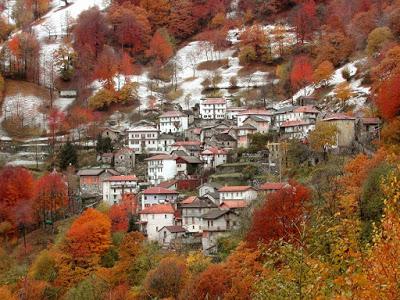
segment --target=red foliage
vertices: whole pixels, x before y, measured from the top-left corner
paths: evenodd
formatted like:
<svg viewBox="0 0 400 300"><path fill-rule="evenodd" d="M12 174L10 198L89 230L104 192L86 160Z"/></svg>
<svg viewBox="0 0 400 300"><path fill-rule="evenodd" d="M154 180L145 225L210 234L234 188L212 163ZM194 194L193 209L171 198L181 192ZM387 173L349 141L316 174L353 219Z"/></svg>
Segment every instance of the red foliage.
<svg viewBox="0 0 400 300"><path fill-rule="evenodd" d="M294 89L300 89L311 83L313 80L313 70L312 66L308 57L303 55L301 56L297 56L294 60L294 62L290 76L291 80L291 84Z"/></svg>
<svg viewBox="0 0 400 300"><path fill-rule="evenodd" d="M151 28L146 11L140 7L127 3L120 5L113 5L109 11L109 17L114 29L114 33L119 44L125 47L131 48L133 53L138 53L144 51L148 46L151 34Z"/></svg>
<svg viewBox="0 0 400 300"><path fill-rule="evenodd" d="M294 181L290 181L290 186L279 191L269 195L264 204L261 208L255 211L251 228L246 237L250 247L256 248L259 242L265 243L282 238L287 241L291 240L299 234L299 226L304 219L304 213L306 212L305 203L310 199L310 191L302 185Z"/></svg>
<svg viewBox="0 0 400 300"><path fill-rule="evenodd" d="M60 174L56 172L52 172L41 177L37 184L37 192L34 205L36 211L42 221L50 218L53 222L56 212L59 210L66 207L68 204L68 189L66 184Z"/></svg>
<svg viewBox="0 0 400 300"><path fill-rule="evenodd" d="M35 188L35 183L32 174L26 169L19 167L4 167L0 173L0 222L4 221L8 221L15 226L21 223L25 224L31 222L32 218L32 204Z"/></svg>
<svg viewBox="0 0 400 300"><path fill-rule="evenodd" d="M310 38L312 34L316 28L318 24L318 20L316 16L316 6L314 0L308 0L301 4L296 13L294 18L294 22L296 29L297 34L299 39L302 44L304 43L305 39Z"/></svg>
<svg viewBox="0 0 400 300"><path fill-rule="evenodd" d="M378 95L376 100L376 104L381 114L384 118L389 120L392 119L400 114L400 74L395 74L388 79L382 82L379 88Z"/></svg>
<svg viewBox="0 0 400 300"><path fill-rule="evenodd" d="M101 52L105 43L108 31L107 25L107 21L102 13L96 6L92 8L82 12L77 19L77 23L74 29L74 47L78 54L83 51L87 51L92 56L97 57Z"/></svg>
<svg viewBox="0 0 400 300"><path fill-rule="evenodd" d="M114 86L113 77L116 75L117 71L118 64L116 64L117 58L112 48L111 47L107 47L103 49L103 50L98 59L96 66L94 70L94 79L98 79L104 83L104 88L109 90L113 90Z"/></svg>
<svg viewBox="0 0 400 300"><path fill-rule="evenodd" d="M108 215L111 221L112 227L112 232L121 231L128 231L129 215L136 213L137 205L136 196L132 194L124 194L119 204L114 204L109 211Z"/></svg>

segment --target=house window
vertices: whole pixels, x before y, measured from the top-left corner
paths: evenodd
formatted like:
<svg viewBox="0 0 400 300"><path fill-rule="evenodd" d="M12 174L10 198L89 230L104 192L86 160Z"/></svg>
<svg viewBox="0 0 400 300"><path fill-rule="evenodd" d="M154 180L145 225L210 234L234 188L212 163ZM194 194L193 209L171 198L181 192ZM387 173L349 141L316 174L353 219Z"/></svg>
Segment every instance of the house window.
<svg viewBox="0 0 400 300"><path fill-rule="evenodd" d="M167 219L167 215L165 215L165 219Z"/></svg>
<svg viewBox="0 0 400 300"><path fill-rule="evenodd" d="M155 217L153 213L152 218L153 220Z"/></svg>
<svg viewBox="0 0 400 300"><path fill-rule="evenodd" d="M158 231L158 225L156 228L156 231Z"/></svg>

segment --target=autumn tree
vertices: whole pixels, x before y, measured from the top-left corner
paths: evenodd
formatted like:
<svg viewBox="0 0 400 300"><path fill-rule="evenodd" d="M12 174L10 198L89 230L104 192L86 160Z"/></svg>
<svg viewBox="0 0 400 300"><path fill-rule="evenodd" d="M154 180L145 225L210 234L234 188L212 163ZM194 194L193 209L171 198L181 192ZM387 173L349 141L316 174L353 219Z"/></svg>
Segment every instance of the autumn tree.
<svg viewBox="0 0 400 300"><path fill-rule="evenodd" d="M32 220L32 203L35 191L35 182L31 173L23 167L5 167L0 172L0 222L8 221L14 228L21 224L29 224Z"/></svg>
<svg viewBox="0 0 400 300"><path fill-rule="evenodd" d="M171 12L169 18L168 26L168 30L173 36L179 40L184 40L190 36L196 31L197 27L196 21L193 17L193 5L192 1L184 0L180 1L172 1Z"/></svg>
<svg viewBox="0 0 400 300"><path fill-rule="evenodd" d="M146 10L150 24L151 24L153 29L157 28L161 28L166 26L168 25L171 6L171 1L165 0L140 0L139 5L141 7Z"/></svg>
<svg viewBox="0 0 400 300"><path fill-rule="evenodd" d="M270 62L272 58L272 55L270 46L270 42L267 35L263 29L260 25L255 25L248 28L240 35L240 47L239 60L243 63L249 63L257 61Z"/></svg>
<svg viewBox="0 0 400 300"><path fill-rule="evenodd" d="M338 130L336 126L327 122L317 122L314 130L309 134L308 139L310 143L311 148L315 151L319 152L323 152L324 156L324 159L327 159L326 155L329 147L336 145L337 140L337 136Z"/></svg>
<svg viewBox="0 0 400 300"><path fill-rule="evenodd" d="M394 118L400 114L400 84L399 86L400 75L393 75L388 79L383 81L380 85L378 90L378 94L376 100L376 104L381 114L384 118L389 120Z"/></svg>
<svg viewBox="0 0 400 300"><path fill-rule="evenodd" d="M341 101L343 106L345 105L346 101L350 99L353 95L353 93L350 86L348 82L345 81L337 85L335 89L335 97Z"/></svg>
<svg viewBox="0 0 400 300"><path fill-rule="evenodd" d="M67 208L68 202L68 195L67 186L60 174L56 172L52 172L41 177L37 184L37 194L35 198L35 209L41 222L45 225L50 222L53 227L58 214L63 213L63 209Z"/></svg>
<svg viewBox="0 0 400 300"><path fill-rule="evenodd" d="M185 262L182 257L174 256L170 257L167 257L161 260L158 266L147 274L144 284L145 293L153 297L158 298L166 298L170 297L177 298L181 289L182 289L185 283L187 276L187 271Z"/></svg>
<svg viewBox="0 0 400 300"><path fill-rule="evenodd" d="M83 77L87 78L91 77L93 68L98 57L102 51L107 39L108 31L108 25L107 20L103 13L99 9L98 7L93 7L83 12L79 15L73 32L74 40L73 47L77 55L77 65Z"/></svg>
<svg viewBox="0 0 400 300"><path fill-rule="evenodd" d="M118 44L123 48L130 49L134 53L139 53L144 51L148 47L151 36L151 26L149 22L147 12L142 8L126 2L121 5L112 5L108 12L108 17L113 27L113 33Z"/></svg>
<svg viewBox="0 0 400 300"><path fill-rule="evenodd" d="M98 58L96 66L94 70L94 79L98 79L103 85L103 88L113 91L114 89L114 76L116 75L117 71L118 64L115 63L118 59L114 51L111 47L104 47L104 48Z"/></svg>
<svg viewBox="0 0 400 300"><path fill-rule="evenodd" d="M320 40L314 45L317 45L314 50L317 56L316 59L316 63L319 64L327 60L331 62L336 67L342 64L348 60L348 58L353 51L353 42L351 38L344 33L339 31L332 32L326 32L322 35Z"/></svg>
<svg viewBox="0 0 400 300"><path fill-rule="evenodd" d="M102 213L95 210L96 209L89 208L80 216L76 219L67 233L66 238L66 247L76 261L88 262L93 261L95 262L99 260L100 256L106 252L109 248L111 243L111 223L108 217Z"/></svg>
<svg viewBox="0 0 400 300"><path fill-rule="evenodd" d="M146 55L153 58L161 63L165 63L173 54L173 46L171 41L171 37L169 35L167 30L163 29L158 29L155 33L153 37L150 42L149 48L150 49L146 50Z"/></svg>
<svg viewBox="0 0 400 300"><path fill-rule="evenodd" d="M313 77L315 82L319 82L324 86L328 85L329 81L334 70L334 67L330 61L323 61L323 62L318 65L318 66L314 71Z"/></svg>
<svg viewBox="0 0 400 300"><path fill-rule="evenodd" d="M393 35L391 31L388 27L378 27L371 31L368 37L367 45L366 50L369 55L373 55L380 51L385 44L393 39Z"/></svg>
<svg viewBox="0 0 400 300"><path fill-rule="evenodd" d="M310 198L310 191L304 186L294 181L291 181L289 186L268 196L268 200L257 210L254 213L253 222L250 230L247 235L246 239L251 247L257 248L258 243L267 244L274 240L283 239L283 240L295 242L299 234L300 224L305 221L305 216L307 203Z"/></svg>
<svg viewBox="0 0 400 300"><path fill-rule="evenodd" d="M311 64L308 57L306 56L297 56L294 60L293 66L290 75L290 79L292 88L296 90L303 88L309 84L313 82L313 72Z"/></svg>
<svg viewBox="0 0 400 300"><path fill-rule="evenodd" d="M385 205L381 228L375 232L374 241L373 245L366 262L364 266L364 271L367 277L366 283L362 289L358 289L360 298L383 299L395 299L400 297L400 290L397 282L400 275L398 264L398 257L400 254L400 217L398 211L398 205L400 197L400 189L398 172L393 171L389 173L387 177L382 183L386 200Z"/></svg>
<svg viewBox="0 0 400 300"><path fill-rule="evenodd" d="M304 44L305 39L311 38L312 34L318 25L318 19L316 15L316 5L314 0L306 0L308 1L303 1L299 5L294 17L294 22L298 39L300 40L301 44Z"/></svg>
<svg viewBox="0 0 400 300"><path fill-rule="evenodd" d="M62 44L54 53L55 65L58 69L58 71L60 75L63 80L67 81L71 80L71 79L74 74L74 63L76 59L76 55L73 49L70 45L64 44Z"/></svg>
<svg viewBox="0 0 400 300"><path fill-rule="evenodd" d="M6 47L5 59L9 61L8 67L7 71L16 76L21 78L36 82L39 80L39 63L40 44L35 36L26 32L22 32L14 35L11 39L7 42Z"/></svg>

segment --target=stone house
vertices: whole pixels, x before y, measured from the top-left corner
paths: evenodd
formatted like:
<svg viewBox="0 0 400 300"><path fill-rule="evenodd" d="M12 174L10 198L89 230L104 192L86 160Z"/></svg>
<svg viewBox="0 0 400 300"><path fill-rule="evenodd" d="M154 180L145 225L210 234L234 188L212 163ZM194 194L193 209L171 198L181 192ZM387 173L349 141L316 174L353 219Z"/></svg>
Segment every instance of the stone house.
<svg viewBox="0 0 400 300"><path fill-rule="evenodd" d="M183 226L188 232L200 232L202 228L202 215L208 212L209 210L217 208L217 205L207 198L203 197L190 197L180 202L180 207L182 212L182 216Z"/></svg>
<svg viewBox="0 0 400 300"><path fill-rule="evenodd" d="M80 188L83 193L90 194L102 194L102 189L103 181L112 176L120 175L118 171L108 168L93 168L89 169L83 169L79 170L77 174L79 177L80 184Z"/></svg>
<svg viewBox="0 0 400 300"><path fill-rule="evenodd" d="M128 174L134 171L135 165L135 154L134 150L126 147L124 147L114 153L114 168L119 172L124 174Z"/></svg>
<svg viewBox="0 0 400 300"><path fill-rule="evenodd" d="M184 237L186 233L186 229L181 226L174 225L172 226L165 226L161 228L158 232L159 236L158 239L161 244L166 247L173 247L172 244L176 241Z"/></svg>
<svg viewBox="0 0 400 300"><path fill-rule="evenodd" d="M356 118L354 117L343 114L337 114L330 114L325 117L322 121L335 125L338 131L337 134L337 139L336 146L339 148L351 148L355 140L356 130Z"/></svg>
<svg viewBox="0 0 400 300"><path fill-rule="evenodd" d="M224 235L228 232L238 227L239 220L238 213L233 211L229 209L221 209L217 208L209 211L201 216L202 220L202 247L204 252L208 254L216 252L216 247L218 238Z"/></svg>

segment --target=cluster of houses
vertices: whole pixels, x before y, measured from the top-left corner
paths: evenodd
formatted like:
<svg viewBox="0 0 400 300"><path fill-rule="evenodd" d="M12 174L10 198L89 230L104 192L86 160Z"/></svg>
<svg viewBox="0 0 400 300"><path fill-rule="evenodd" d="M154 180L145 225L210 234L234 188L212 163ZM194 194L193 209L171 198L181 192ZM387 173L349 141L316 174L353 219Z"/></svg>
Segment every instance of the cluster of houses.
<svg viewBox="0 0 400 300"><path fill-rule="evenodd" d="M102 136L124 145L114 152L101 154L100 160L109 167L86 169L81 169L78 173L81 191L101 195L102 200L112 205L119 202L125 194L135 194L138 201L139 226L148 239L157 241L166 247L175 248L182 245L202 247L205 252L210 253L214 251L219 237L236 228L239 224L241 211L247 207L262 194L285 188L286 183L266 183L255 186L223 186L214 182L206 182L204 173L227 163L230 157L230 152L240 148L247 148L251 140L251 136L256 133L263 134L274 132L282 139L306 139L308 134L314 129L317 122L328 122L337 126L337 147L351 147L356 140L374 135L379 131L380 120L375 118L358 118L341 114L322 114L314 105L290 105L278 109L270 107L264 108L229 107L227 99L219 98L201 99L198 109L192 112L177 110L164 112L159 117L157 123L141 120L125 130L114 128L104 128ZM276 158L280 149L280 139L265 146L268 156L267 163ZM140 178L136 177L138 161L146 168L145 175ZM197 190L197 195L186 197L183 190Z"/></svg>
<svg viewBox="0 0 400 300"><path fill-rule="evenodd" d="M91 169L83 169L78 172L81 188L89 191L102 193L102 200L110 205L119 203L124 195L131 194L136 195L139 219L138 224L141 230L150 240L157 241L165 247L174 249L179 245L185 245L192 248L197 247L202 249L207 253L214 252L219 237L236 228L239 224L241 211L262 195L279 190L285 187L288 183L264 183L256 188L251 186L223 186L219 183L207 182L197 187L197 195L187 196L179 190L178 180L170 180L145 188L141 187L141 180L134 175L120 175L113 169L95 168Z"/></svg>

